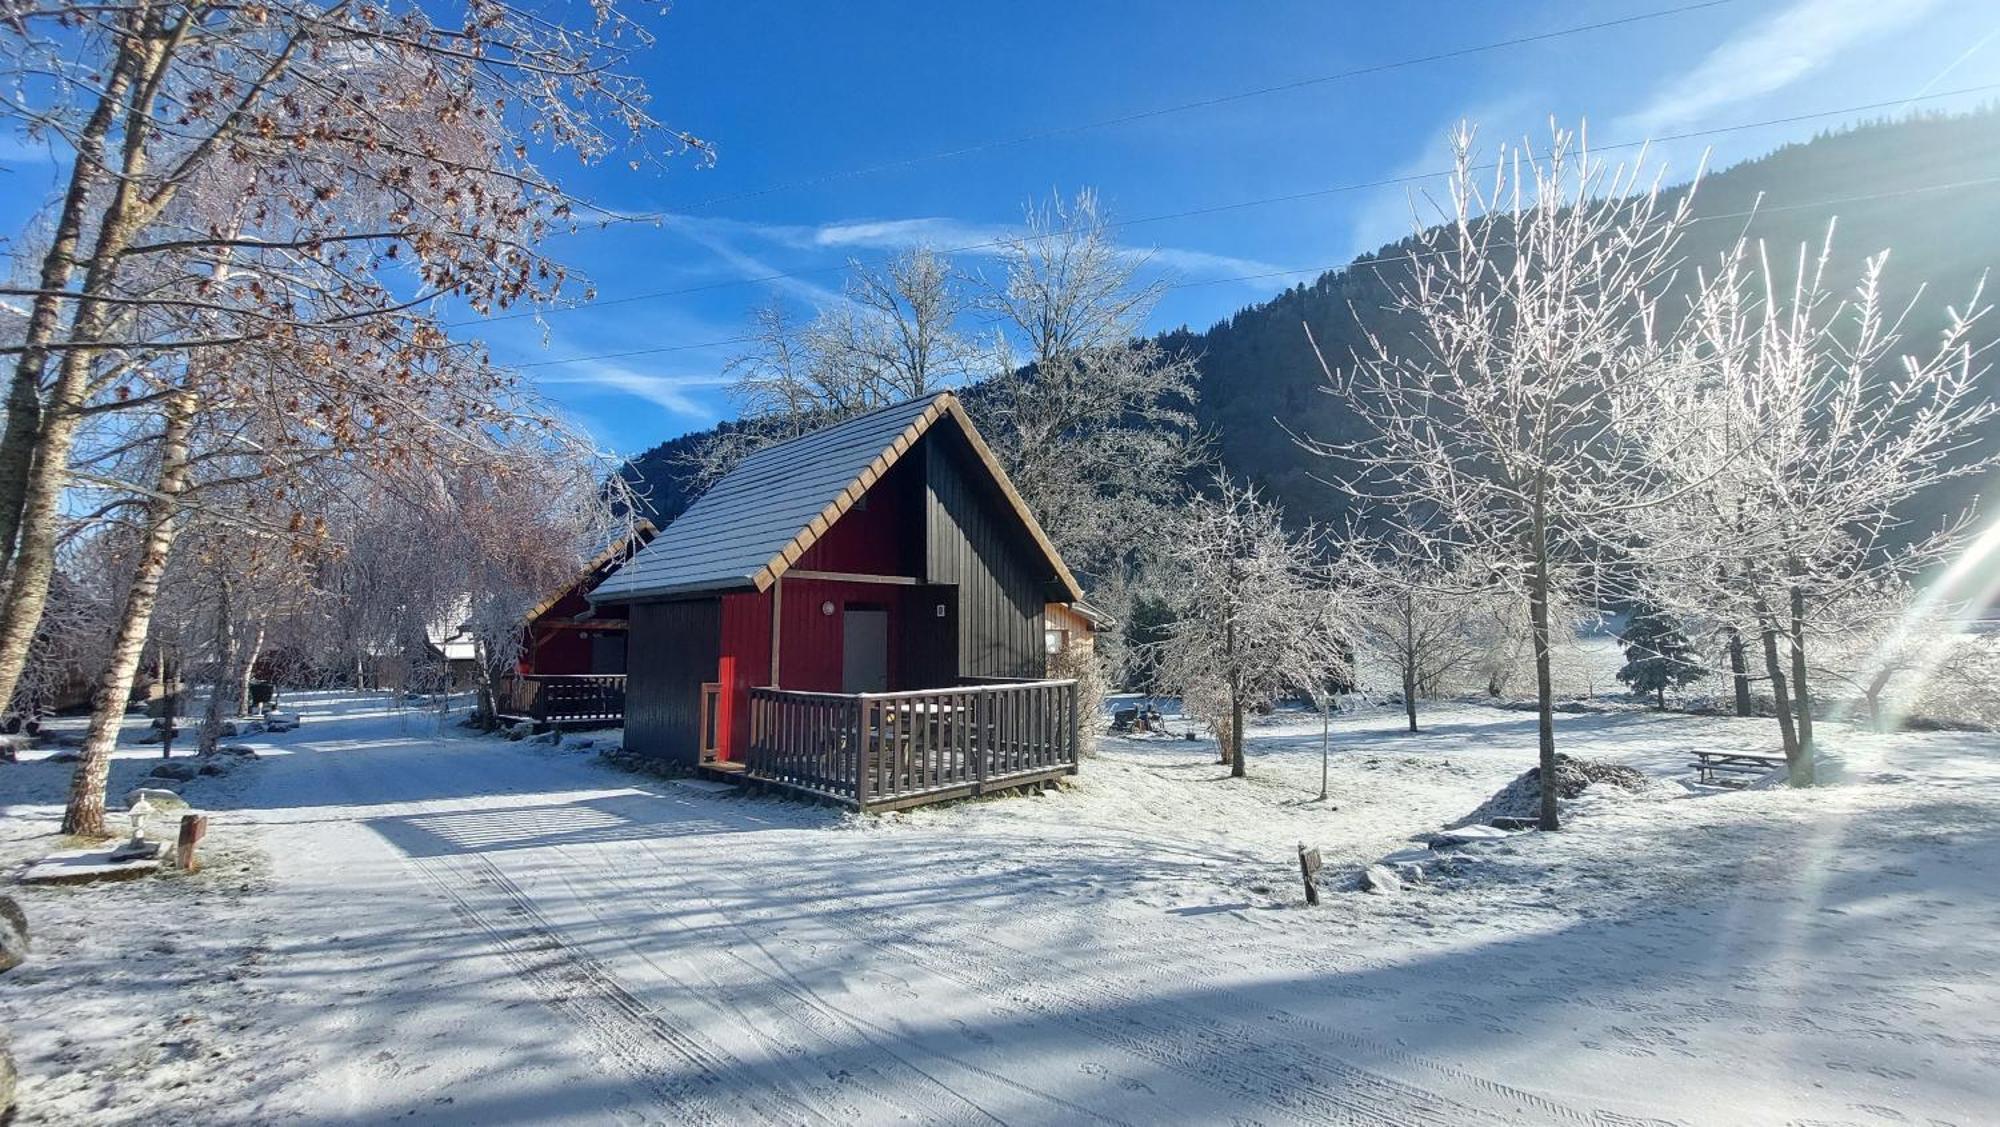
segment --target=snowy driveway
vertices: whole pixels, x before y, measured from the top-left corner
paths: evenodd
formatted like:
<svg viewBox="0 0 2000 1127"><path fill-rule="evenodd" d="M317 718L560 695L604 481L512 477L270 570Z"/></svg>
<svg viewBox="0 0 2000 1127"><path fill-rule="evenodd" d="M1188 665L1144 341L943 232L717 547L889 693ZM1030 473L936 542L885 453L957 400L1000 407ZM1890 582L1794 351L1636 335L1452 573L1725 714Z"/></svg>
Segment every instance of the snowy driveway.
<svg viewBox="0 0 2000 1127"><path fill-rule="evenodd" d="M1440 714L1424 737L1395 736L1393 717L1338 726L1333 805L1318 803L1317 725L1260 730L1252 781L1226 781L1198 745L1112 743L1072 791L870 818L614 772L583 753L462 736L424 715L329 699L216 809L218 824L252 824L274 867L269 890L214 927L267 931L239 1003L246 1011L227 1066L255 1079L217 1120L464 1123L1183 1122L1423 1124L1989 1120L2000 1070L1994 868L2000 795L1990 737L1899 737L1901 761L1940 784L1624 802L1585 811L1573 833L1529 838L1467 874L1395 898L1334 891L1319 911L1297 908L1292 843L1309 838L1326 849L1331 876L1467 810L1519 768L1532 718L1489 708ZM1732 722L1630 716L1565 718L1570 745L1668 770L1688 744L1764 734Z"/></svg>

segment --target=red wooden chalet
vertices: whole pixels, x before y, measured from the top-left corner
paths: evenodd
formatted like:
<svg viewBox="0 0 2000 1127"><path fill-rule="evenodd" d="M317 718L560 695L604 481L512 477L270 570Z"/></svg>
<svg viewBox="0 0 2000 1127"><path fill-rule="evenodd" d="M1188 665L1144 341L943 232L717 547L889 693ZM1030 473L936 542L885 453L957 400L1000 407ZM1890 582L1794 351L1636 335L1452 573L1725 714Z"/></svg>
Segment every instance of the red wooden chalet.
<svg viewBox="0 0 2000 1127"><path fill-rule="evenodd" d="M1046 607L1078 602L1079 586L954 396L940 393L874 411L752 454L587 597L601 615L622 607L629 616L625 722L625 748L684 767L799 790L866 809L892 808L1039 782L1076 771L1078 718L1074 682L1046 678Z"/></svg>

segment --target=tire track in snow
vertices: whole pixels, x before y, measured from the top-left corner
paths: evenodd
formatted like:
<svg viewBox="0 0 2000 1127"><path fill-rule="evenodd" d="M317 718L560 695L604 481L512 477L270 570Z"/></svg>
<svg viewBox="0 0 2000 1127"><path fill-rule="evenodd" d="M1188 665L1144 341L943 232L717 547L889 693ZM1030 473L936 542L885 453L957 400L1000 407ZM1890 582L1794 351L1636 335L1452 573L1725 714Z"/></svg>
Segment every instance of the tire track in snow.
<svg viewBox="0 0 2000 1127"><path fill-rule="evenodd" d="M518 971L541 1002L588 1033L639 1084L672 1110L671 1122L722 1126L742 1122L751 1114L764 1122L796 1122L817 1117L804 1107L779 1116L759 1101L732 1098L721 1076L739 1064L722 1051L678 1030L618 984L593 958L565 944L557 934L536 922L497 924L458 889L459 880L479 877L444 859L407 857L408 864L443 893L462 920L484 931L497 954ZM535 921L532 905L519 904L524 919Z"/></svg>
<svg viewBox="0 0 2000 1127"><path fill-rule="evenodd" d="M702 983L692 984L643 951L627 936L621 942L631 954L711 1012L737 1022L769 1050L782 1057L799 1058L798 1064L824 1069L831 1086L822 1086L807 1078L798 1080L809 1095L836 1106L842 1119L854 1121L881 1121L884 1109L895 1118L947 1123L976 1119L997 1121L986 1111L916 1068L920 1081L941 1087L945 1100L914 1093L918 1097L910 1100L894 1094L908 1089L882 1073L867 1055L796 1012L780 1008L767 1015L752 1015L729 998L737 989L704 973ZM578 889L567 873L555 873L577 902L597 920L606 922L593 897ZM790 1024L796 1033L822 1041L832 1049L830 1054L814 1053L798 1036L780 1037L769 1026L776 1021ZM636 893L645 892L611 866L600 863L591 870L595 876L610 877ZM846 1087L865 1093L881 1106L871 1110L853 1102L840 1090ZM502 872L499 877L525 899L530 896ZM561 858L573 861L564 846L549 847ZM685 931L683 925L673 924L676 931ZM898 1064L908 1064L899 1057L892 1057Z"/></svg>
<svg viewBox="0 0 2000 1127"><path fill-rule="evenodd" d="M861 944L902 955L910 964L958 985L991 1004L1067 1025L1100 1043L1187 1078L1204 1088L1229 1092L1312 1122L1452 1127L1461 1124L1514 1122L1505 1117L1313 1052L1293 1041L1294 1053L1272 1059L1270 1039L1149 997L1138 997L1102 979L1091 978L1088 993L1066 989L1041 973L1030 979L977 958L971 945L959 944L935 958L909 941L899 940L849 921L850 912L834 911L820 917ZM1162 1019L1151 1023L1104 1015L1105 1009L1152 1011ZM1025 961L1022 965L1048 970L1048 958ZM986 935L981 943L998 946Z"/></svg>
<svg viewBox="0 0 2000 1127"><path fill-rule="evenodd" d="M901 1053L881 1043L878 1038L892 1040L930 1056L937 1057L997 1085L1037 1101L1047 1103L1071 1116L1098 1121L1120 1127L1132 1127L1129 1123L1027 1085L894 1029L885 1027L831 1001L802 980L747 927L728 912L703 888L676 874L676 884L693 891L693 895L771 965L761 967L733 947L723 948L723 954L823 1019L840 1024L915 1073L926 1083L935 1085L985 1119L1001 1122L998 1117L959 1093ZM657 872L678 874L677 866L659 856L642 840L637 847L658 863ZM620 874L618 881L642 896L653 893Z"/></svg>

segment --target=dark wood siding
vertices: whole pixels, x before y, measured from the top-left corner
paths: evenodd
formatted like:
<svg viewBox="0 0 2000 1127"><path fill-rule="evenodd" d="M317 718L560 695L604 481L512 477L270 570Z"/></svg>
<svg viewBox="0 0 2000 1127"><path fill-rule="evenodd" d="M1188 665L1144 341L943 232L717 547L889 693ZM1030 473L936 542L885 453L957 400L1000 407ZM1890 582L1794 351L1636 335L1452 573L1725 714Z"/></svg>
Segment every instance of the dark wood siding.
<svg viewBox="0 0 2000 1127"><path fill-rule="evenodd" d="M958 674L969 677L1039 677L1044 668L1045 567L1039 560L1026 533L976 465L976 454L954 429L934 429L923 437L926 471L926 557L928 582L958 587L957 616Z"/></svg>
<svg viewBox="0 0 2000 1127"><path fill-rule="evenodd" d="M625 747L632 752L694 767L699 761L701 685L716 676L720 631L720 600L712 598L632 605L628 636L625 729Z"/></svg>

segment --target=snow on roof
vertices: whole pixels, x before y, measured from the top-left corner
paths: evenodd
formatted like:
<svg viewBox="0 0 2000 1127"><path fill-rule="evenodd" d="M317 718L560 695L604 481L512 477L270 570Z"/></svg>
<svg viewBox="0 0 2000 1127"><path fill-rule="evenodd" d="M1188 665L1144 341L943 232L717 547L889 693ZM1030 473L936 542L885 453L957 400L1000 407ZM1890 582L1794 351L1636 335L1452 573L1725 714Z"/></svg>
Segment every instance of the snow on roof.
<svg viewBox="0 0 2000 1127"><path fill-rule="evenodd" d="M765 590L940 418L954 418L1068 591L1080 595L1077 585L951 392L940 392L874 410L800 437L759 450L743 460L589 596L593 604L734 589Z"/></svg>

